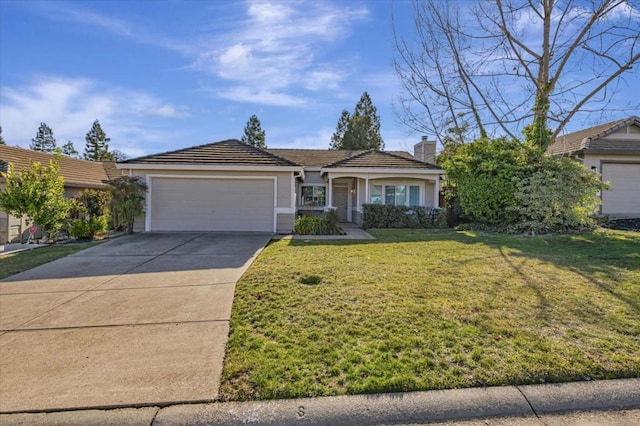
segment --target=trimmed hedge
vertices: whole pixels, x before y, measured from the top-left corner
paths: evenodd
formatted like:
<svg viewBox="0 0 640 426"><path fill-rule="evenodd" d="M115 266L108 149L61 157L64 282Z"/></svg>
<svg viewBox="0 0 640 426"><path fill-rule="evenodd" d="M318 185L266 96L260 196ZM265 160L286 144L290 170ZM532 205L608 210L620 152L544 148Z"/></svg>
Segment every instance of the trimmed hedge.
<svg viewBox="0 0 640 426"><path fill-rule="evenodd" d="M446 210L437 208L414 206L415 207L370 204L363 204L363 228L367 229L374 228L408 228L415 229L422 228L426 229L447 228L447 221Z"/></svg>

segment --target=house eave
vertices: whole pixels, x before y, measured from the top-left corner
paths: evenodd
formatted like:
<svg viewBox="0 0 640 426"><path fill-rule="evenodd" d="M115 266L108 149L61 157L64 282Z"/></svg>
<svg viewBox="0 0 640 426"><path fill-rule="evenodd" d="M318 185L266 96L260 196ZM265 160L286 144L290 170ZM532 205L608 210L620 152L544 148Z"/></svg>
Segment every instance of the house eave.
<svg viewBox="0 0 640 426"><path fill-rule="evenodd" d="M168 170L187 171L185 170L230 171L259 172L303 172L303 167L299 166L266 166L248 165L244 166L240 165L201 164L169 164L129 163L116 163L117 169L134 170Z"/></svg>
<svg viewBox="0 0 640 426"><path fill-rule="evenodd" d="M378 174L403 176L404 175L429 175L429 176L445 174L445 171L441 169L425 169L403 168L381 168L359 167L338 167L334 168L321 168L321 174L330 173L352 173L355 175L373 175Z"/></svg>

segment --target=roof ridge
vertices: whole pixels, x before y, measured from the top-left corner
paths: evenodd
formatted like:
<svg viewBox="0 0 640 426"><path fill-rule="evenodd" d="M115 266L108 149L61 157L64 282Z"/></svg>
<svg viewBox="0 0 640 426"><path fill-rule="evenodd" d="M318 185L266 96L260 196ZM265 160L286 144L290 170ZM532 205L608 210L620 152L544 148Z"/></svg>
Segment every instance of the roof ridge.
<svg viewBox="0 0 640 426"><path fill-rule="evenodd" d="M370 149L368 150L364 150L353 155L345 157L339 160L332 163L327 164L321 167L334 167L340 163L360 157L375 150L374 149Z"/></svg>
<svg viewBox="0 0 640 426"><path fill-rule="evenodd" d="M333 163L328 164L322 167L336 167L339 163L344 162L365 156L365 155L373 153L377 153L398 159L409 161L419 164L424 164L436 167L438 167L434 164L428 163L423 161L417 160L414 158L410 158L391 152L382 150L370 149L349 157L346 157Z"/></svg>

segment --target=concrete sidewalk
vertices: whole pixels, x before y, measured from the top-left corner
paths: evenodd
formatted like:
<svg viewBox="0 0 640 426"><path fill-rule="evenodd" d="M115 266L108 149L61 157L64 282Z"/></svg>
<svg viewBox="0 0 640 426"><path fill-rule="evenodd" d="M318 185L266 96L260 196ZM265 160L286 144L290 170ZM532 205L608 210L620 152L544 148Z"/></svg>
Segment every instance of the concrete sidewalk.
<svg viewBox="0 0 640 426"><path fill-rule="evenodd" d="M504 425L597 424L619 425L640 424L640 379L617 380L519 386L512 386L387 394L344 396L270 401L172 405L163 407L130 408L26 414L0 415L0 424L23 425L188 425L235 425L242 424L265 425L387 425L439 423L470 425L500 424Z"/></svg>

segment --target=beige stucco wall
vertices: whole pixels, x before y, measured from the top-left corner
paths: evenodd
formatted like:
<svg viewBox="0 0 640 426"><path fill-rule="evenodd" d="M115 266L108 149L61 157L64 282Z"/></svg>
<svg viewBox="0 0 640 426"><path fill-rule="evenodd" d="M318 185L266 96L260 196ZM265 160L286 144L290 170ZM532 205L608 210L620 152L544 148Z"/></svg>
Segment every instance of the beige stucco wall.
<svg viewBox="0 0 640 426"><path fill-rule="evenodd" d="M280 234L288 234L293 232L295 218L295 214L283 213L278 213L276 220L276 232Z"/></svg>

